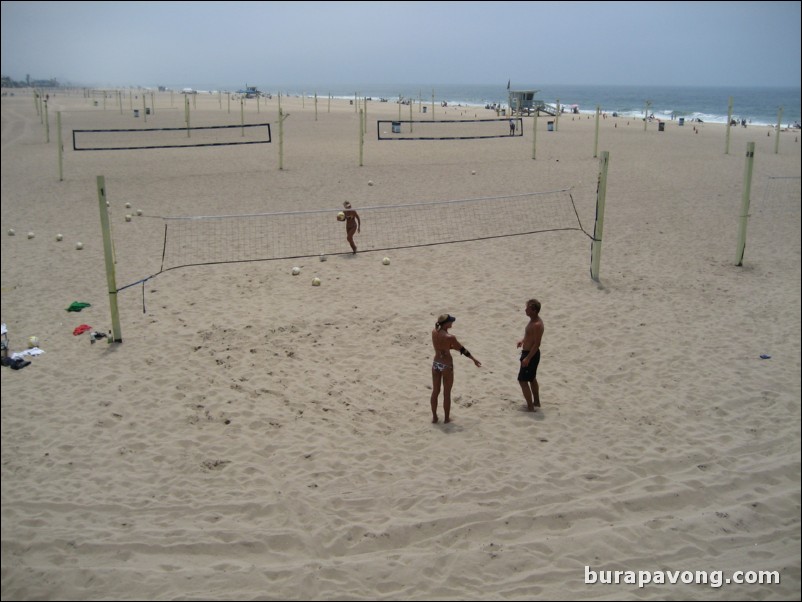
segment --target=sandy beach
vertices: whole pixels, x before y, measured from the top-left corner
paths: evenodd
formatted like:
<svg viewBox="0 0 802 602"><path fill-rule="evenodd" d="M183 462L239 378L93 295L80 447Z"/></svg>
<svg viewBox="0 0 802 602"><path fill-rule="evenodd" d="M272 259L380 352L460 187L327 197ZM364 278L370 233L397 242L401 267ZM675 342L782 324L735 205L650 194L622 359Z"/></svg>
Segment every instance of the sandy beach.
<svg viewBox="0 0 802 602"><path fill-rule="evenodd" d="M590 278L590 238L581 231L564 231L351 255L340 223L331 222L343 248L323 263L317 257L190 267L168 271L118 293L122 343L90 342L89 333L73 334L81 325L106 333L111 324L96 176L104 175L117 259L118 287L159 272L165 217L338 209L348 199L356 208L570 189L582 227L593 233L599 161L594 155L594 117L564 114L552 132L544 115L537 120L536 159L532 159L532 118L524 118L524 136L482 140L378 141L375 122L398 118L398 104L369 102L361 166L357 114L351 101L284 97L283 169L279 169L278 96L243 107L247 123L271 123L273 143L202 148L74 152L72 130L183 126L183 96L158 92L152 114L133 117L133 107L65 91L49 97L50 142L30 91L3 92L2 118L2 315L12 352L23 352L34 335L42 352L23 370L2 369L2 600L240 600L244 599L575 600L782 600L800 597L800 132L782 131L777 154L773 128L732 128L728 155L722 125L655 123L608 117L600 121L598 151L610 154L599 282ZM431 329L442 312L457 316L452 331L484 366L456 357L451 424L431 424ZM540 299L545 330L538 378L543 409L528 413L516 379L527 298ZM214 94L193 97L192 125L239 125L240 105ZM747 142L756 144L744 265L735 265ZM494 118L486 109L439 106L417 119ZM56 112L62 113L63 180L59 179ZM371 236L367 211L356 243ZM66 311L74 301L91 305L79 312Z"/></svg>

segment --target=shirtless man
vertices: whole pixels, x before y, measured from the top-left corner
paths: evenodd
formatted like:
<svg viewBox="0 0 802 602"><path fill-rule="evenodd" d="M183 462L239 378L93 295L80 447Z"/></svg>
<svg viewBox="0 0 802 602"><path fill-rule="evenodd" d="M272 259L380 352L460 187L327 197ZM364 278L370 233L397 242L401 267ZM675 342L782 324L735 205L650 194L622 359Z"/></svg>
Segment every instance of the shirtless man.
<svg viewBox="0 0 802 602"><path fill-rule="evenodd" d="M540 349L541 342L544 331L544 324L539 315L541 304L537 299L531 299L526 304L525 313L530 319L525 328L524 338L517 342L517 348L522 348L518 378L529 411L535 411L541 406L539 396L539 387L536 376L541 354Z"/></svg>
<svg viewBox="0 0 802 602"><path fill-rule="evenodd" d="M357 247L354 240L354 235L361 231L361 222L359 214L354 210L353 210L350 202L346 201L343 203L345 210L345 218L347 239L355 255L357 251Z"/></svg>
<svg viewBox="0 0 802 602"><path fill-rule="evenodd" d="M457 350L462 354L472 360L477 367L481 367L481 363L466 349L460 344L456 337L448 332L456 318L448 314L442 314L438 319L432 332L432 340L435 353L432 365L432 374L433 382L431 398L432 422L437 424L438 420L437 409L441 384L444 388L444 423L450 422L451 391L454 377L453 361L450 350Z"/></svg>

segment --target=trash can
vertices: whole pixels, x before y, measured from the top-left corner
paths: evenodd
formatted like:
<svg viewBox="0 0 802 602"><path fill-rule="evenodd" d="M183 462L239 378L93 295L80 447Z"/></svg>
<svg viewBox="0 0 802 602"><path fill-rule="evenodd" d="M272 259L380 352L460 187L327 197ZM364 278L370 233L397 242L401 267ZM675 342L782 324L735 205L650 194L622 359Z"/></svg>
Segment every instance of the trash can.
<svg viewBox="0 0 802 602"><path fill-rule="evenodd" d="M98 106L98 101L96 100L94 101L93 102L94 106Z"/></svg>
<svg viewBox="0 0 802 602"><path fill-rule="evenodd" d="M394 122L396 121L392 122L392 133L397 133L395 134L401 133L401 126L400 122Z"/></svg>
<svg viewBox="0 0 802 602"><path fill-rule="evenodd" d="M146 107L145 110L145 115L150 115L151 113L151 109L148 107Z"/></svg>
<svg viewBox="0 0 802 602"><path fill-rule="evenodd" d="M658 131L663 132L665 129L665 123L661 121L661 122L658 123Z"/></svg>
<svg viewBox="0 0 802 602"><path fill-rule="evenodd" d="M547 124L547 131L554 131L554 121L548 121Z"/></svg>
<svg viewBox="0 0 802 602"><path fill-rule="evenodd" d="M678 121L678 125L680 126L684 126L684 117L680 117Z"/></svg>
<svg viewBox="0 0 802 602"><path fill-rule="evenodd" d="M134 109L133 111L135 119L139 117L139 111L138 109Z"/></svg>
<svg viewBox="0 0 802 602"><path fill-rule="evenodd" d="M422 112L425 113L427 112L427 108L429 108L427 106L423 106L422 108Z"/></svg>

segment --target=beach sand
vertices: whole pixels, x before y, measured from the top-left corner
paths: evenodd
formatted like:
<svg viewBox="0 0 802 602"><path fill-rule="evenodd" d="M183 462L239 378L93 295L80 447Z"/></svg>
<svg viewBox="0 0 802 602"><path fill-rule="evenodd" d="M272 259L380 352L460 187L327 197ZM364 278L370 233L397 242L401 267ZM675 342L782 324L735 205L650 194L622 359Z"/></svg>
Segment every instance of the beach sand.
<svg viewBox="0 0 802 602"><path fill-rule="evenodd" d="M725 126L669 122L661 133L656 124L611 117L601 120L598 150L611 153L599 282L590 278L590 238L578 230L350 255L343 233L343 255L183 268L163 273L117 294L123 342L110 344L72 333L83 324L104 332L111 328L96 177L105 176L120 287L159 271L163 222L134 214L164 216L237 214L368 206L506 195L570 188L583 228L593 233L598 175L593 117L563 115L552 133L541 115L534 161L530 118L523 137L459 141L376 141L376 120L398 118L397 104L369 102L363 164L359 165L358 116L349 102L285 98L283 169L279 169L278 97L245 106L248 122L271 122L274 143L210 148L73 152L71 129L182 127L183 97L160 92L148 124L112 103L60 92L49 99L50 144L30 93L2 98L2 317L14 353L35 335L43 352L22 370L2 370L2 599L106 599L678 599L781 600L800 596L800 145L797 132L782 132L778 155L772 128L732 128L729 154L725 154ZM431 329L439 313L458 316L451 332L484 364L479 370L457 354L450 424L431 424ZM542 411L528 414L516 378L526 299L539 298L545 327L539 375ZM239 124L239 102L199 94L192 109L192 124ZM735 266L748 141L757 143L744 265ZM676 584L607 584L608 571L687 571ZM488 110L437 106L435 118L493 117ZM740 576L774 571L781 583L715 583ZM59 181L55 111L62 111L64 143L63 181ZM681 583L702 570L713 583ZM75 301L92 304L79 313L65 311Z"/></svg>

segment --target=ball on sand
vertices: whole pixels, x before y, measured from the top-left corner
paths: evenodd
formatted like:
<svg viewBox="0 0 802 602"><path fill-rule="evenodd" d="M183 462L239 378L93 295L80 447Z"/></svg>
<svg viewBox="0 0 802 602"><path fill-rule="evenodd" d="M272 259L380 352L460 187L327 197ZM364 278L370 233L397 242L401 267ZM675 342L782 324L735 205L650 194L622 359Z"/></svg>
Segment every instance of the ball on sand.
<svg viewBox="0 0 802 602"><path fill-rule="evenodd" d="M28 239L31 239L35 237L35 236L34 232L30 231L29 231L27 235Z"/></svg>
<svg viewBox="0 0 802 602"><path fill-rule="evenodd" d="M476 171L474 170L472 170L471 173L472 175L476 175Z"/></svg>
<svg viewBox="0 0 802 602"><path fill-rule="evenodd" d="M321 253L319 257L319 258L321 262L325 262L327 259L326 255L322 253Z"/></svg>
<svg viewBox="0 0 802 602"><path fill-rule="evenodd" d="M126 214L125 217L125 221L127 222L131 222L132 218L133 217L129 214Z"/></svg>
<svg viewBox="0 0 802 602"><path fill-rule="evenodd" d="M15 234L15 230L13 229L9 229L8 231L8 235L10 236L14 236Z"/></svg>
<svg viewBox="0 0 802 602"><path fill-rule="evenodd" d="M83 249L83 243L81 242L76 242L75 247L78 251L79 250Z"/></svg>
<svg viewBox="0 0 802 602"><path fill-rule="evenodd" d="M320 286L321 282L321 281L318 277L314 277L316 278L313 278L312 283L313 286Z"/></svg>
<svg viewBox="0 0 802 602"><path fill-rule="evenodd" d="M140 209L139 208L136 212L137 217L138 216L142 216L143 215L143 211Z"/></svg>
<svg viewBox="0 0 802 602"><path fill-rule="evenodd" d="M35 336L31 336L28 340L28 347L31 348L37 347L39 343L39 339Z"/></svg>
<svg viewBox="0 0 802 602"><path fill-rule="evenodd" d="M337 220L340 221L344 221L345 219L345 213L341 211L337 213Z"/></svg>
<svg viewBox="0 0 802 602"><path fill-rule="evenodd" d="M125 206L125 208L130 209L131 207L131 203L126 203Z"/></svg>
<svg viewBox="0 0 802 602"><path fill-rule="evenodd" d="M384 257L382 261L383 265L388 265L390 264L390 260L388 257Z"/></svg>
<svg viewBox="0 0 802 602"><path fill-rule="evenodd" d="M368 183L369 186L373 186L373 184L374 184L372 180L369 180Z"/></svg>
<svg viewBox="0 0 802 602"><path fill-rule="evenodd" d="M294 276L300 275L301 271L300 267L293 267L292 270L292 275L296 275Z"/></svg>
<svg viewBox="0 0 802 602"><path fill-rule="evenodd" d="M61 241L63 240L63 235L60 233L56 235L56 240L60 242Z"/></svg>

